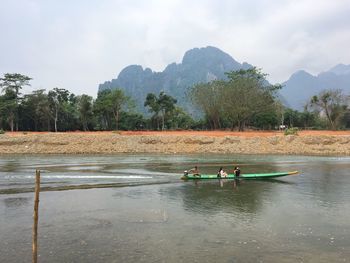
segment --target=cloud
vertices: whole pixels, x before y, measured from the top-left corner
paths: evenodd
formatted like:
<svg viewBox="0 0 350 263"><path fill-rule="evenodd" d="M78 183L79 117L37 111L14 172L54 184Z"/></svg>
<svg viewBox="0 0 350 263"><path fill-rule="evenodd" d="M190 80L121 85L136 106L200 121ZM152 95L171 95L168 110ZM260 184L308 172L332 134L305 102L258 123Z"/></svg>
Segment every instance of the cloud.
<svg viewBox="0 0 350 263"><path fill-rule="evenodd" d="M158 71L163 70L167 64L181 61L184 52L191 48L212 45L225 51L241 62L245 61L263 68L265 72L270 74L270 81L284 82L295 70L304 69L316 74L341 62L346 64L350 64L350 55L347 51L350 38L350 6L347 0L320 0L316 2L311 0L286 0L282 1L262 0L233 1L229 0L216 1L212 0L195 1L171 0L129 1L121 0L81 1L24 0L16 1L5 0L2 4L0 24L3 31L1 44L0 73L17 72L33 77L32 87L51 89L57 86L68 89L77 94L86 93L96 96L98 84L116 77L122 68L130 64L140 64Z"/></svg>

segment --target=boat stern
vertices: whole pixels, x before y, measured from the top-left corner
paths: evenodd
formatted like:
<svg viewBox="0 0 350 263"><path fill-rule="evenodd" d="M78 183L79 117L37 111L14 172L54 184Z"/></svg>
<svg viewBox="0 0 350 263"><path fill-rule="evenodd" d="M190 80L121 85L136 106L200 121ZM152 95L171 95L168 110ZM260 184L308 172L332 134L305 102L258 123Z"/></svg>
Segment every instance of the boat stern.
<svg viewBox="0 0 350 263"><path fill-rule="evenodd" d="M180 178L183 180L187 180L188 178L188 172L189 171L185 170L183 176Z"/></svg>

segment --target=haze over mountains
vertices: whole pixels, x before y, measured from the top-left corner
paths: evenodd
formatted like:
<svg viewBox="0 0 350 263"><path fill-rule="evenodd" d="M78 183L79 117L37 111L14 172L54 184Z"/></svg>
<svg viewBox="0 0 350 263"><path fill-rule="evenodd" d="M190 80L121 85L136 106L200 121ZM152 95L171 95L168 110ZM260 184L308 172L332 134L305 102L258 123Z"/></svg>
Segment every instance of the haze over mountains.
<svg viewBox="0 0 350 263"><path fill-rule="evenodd" d="M211 46L203 48L195 48L186 52L180 64L174 63L170 64L161 72L155 72L148 68L144 69L138 65L132 65L128 66L121 71L117 78L99 85L99 91L106 89L117 88L123 89L127 95L131 96L136 101L137 109L145 113L144 102L148 93L155 93L157 96L161 90L178 99L178 104L187 110L192 112L192 107L189 101L188 88L198 83L207 82L217 79L225 79L225 73L232 70L237 70L243 68L247 69L252 66L246 63L241 64L232 58L231 56L217 48Z"/></svg>
<svg viewBox="0 0 350 263"><path fill-rule="evenodd" d="M325 89L342 89L346 95L350 93L350 65L339 64L334 67L330 69L315 76L303 70L298 71L293 74L287 81L283 83L284 87L281 91L281 93L288 103L290 107L295 109L302 110L304 106L311 96L318 94L321 91Z"/></svg>
<svg viewBox="0 0 350 263"><path fill-rule="evenodd" d="M242 69L247 69L253 66L245 62L241 63L238 62L228 54L215 47L208 46L204 48L195 48L186 52L180 64L174 63L170 64L161 72L155 72L148 68L143 69L140 65L131 65L124 68L119 74L117 78L99 85L99 91L107 89L119 88L123 90L136 101L137 110L145 113L144 102L148 93L154 93L158 95L160 91L164 91L178 100L178 104L191 112L192 110L188 95L188 89L195 84L203 82L209 82L216 79L225 79L225 72ZM311 75L305 71L298 71L291 76L286 82L282 83L284 87L280 92L284 103L291 108L301 110L310 97L316 94L323 89L343 89L345 93L350 93L350 65L339 64L331 69L316 76Z"/></svg>

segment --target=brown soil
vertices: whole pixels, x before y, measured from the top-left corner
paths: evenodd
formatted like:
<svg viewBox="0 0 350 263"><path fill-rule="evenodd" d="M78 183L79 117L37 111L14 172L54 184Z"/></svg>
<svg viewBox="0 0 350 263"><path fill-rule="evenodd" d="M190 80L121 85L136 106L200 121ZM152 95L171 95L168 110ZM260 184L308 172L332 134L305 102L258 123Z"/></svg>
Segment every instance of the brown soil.
<svg viewBox="0 0 350 263"><path fill-rule="evenodd" d="M113 134L137 136L145 135L156 136L166 135L181 136L199 136L222 137L228 136L249 137L262 137L279 136L284 135L282 131L246 131L242 132L234 131L217 131L219 130L211 131L187 131L182 131L91 131L83 132L85 131L62 132L55 133L51 132L6 132L6 135L11 136L35 135L44 134L67 134L94 135L102 135ZM350 131L342 131L320 130L307 130L303 131L299 131L298 134L300 136L331 136L346 135L350 135Z"/></svg>
<svg viewBox="0 0 350 263"><path fill-rule="evenodd" d="M8 132L0 136L0 154L103 154L126 153L213 153L240 154L290 154L313 155L350 155L350 131L301 131L296 135L285 136L282 131L248 131L242 132L220 131L134 131L83 132L76 132Z"/></svg>

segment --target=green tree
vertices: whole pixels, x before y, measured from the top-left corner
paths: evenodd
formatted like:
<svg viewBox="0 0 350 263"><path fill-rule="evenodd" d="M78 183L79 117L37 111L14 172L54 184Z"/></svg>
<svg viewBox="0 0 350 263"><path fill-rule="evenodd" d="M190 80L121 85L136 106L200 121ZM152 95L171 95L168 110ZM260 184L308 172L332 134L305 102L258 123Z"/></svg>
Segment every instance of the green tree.
<svg viewBox="0 0 350 263"><path fill-rule="evenodd" d="M278 126L279 122L277 115L275 111L271 111L269 112L265 112L259 113L254 116L253 122L254 126L260 129L266 130L270 130L277 126Z"/></svg>
<svg viewBox="0 0 350 263"><path fill-rule="evenodd" d="M79 117L81 121L83 128L84 132L88 130L88 123L92 121L93 112L92 111L93 103L92 105L93 100L94 99L90 96L83 94L83 95L77 97L78 105L78 111Z"/></svg>
<svg viewBox="0 0 350 263"><path fill-rule="evenodd" d="M125 112L121 112L120 119L120 123L119 128L122 130L142 130L146 128L146 121L141 114L135 113Z"/></svg>
<svg viewBox="0 0 350 263"><path fill-rule="evenodd" d="M25 86L30 86L29 80L33 79L29 77L21 74L16 73L10 74L12 73L6 73L3 78L0 78L0 88L1 86L3 92L7 94L7 98L11 100L6 102L6 108L9 115L9 119L11 130L12 132L14 129L14 122L16 122L16 130L18 130L18 112L20 97L20 90Z"/></svg>
<svg viewBox="0 0 350 263"><path fill-rule="evenodd" d="M175 108L175 104L177 103L177 100L171 96L170 95L166 95L165 92L160 92L159 97L159 102L162 118L162 130L166 129L165 128L165 121L167 117L170 117Z"/></svg>
<svg viewBox="0 0 350 263"><path fill-rule="evenodd" d="M165 124L167 117L170 117L175 108L175 104L177 103L177 100L171 96L166 94L162 91L163 92L160 92L158 99L155 94L149 93L147 96L144 105L146 108L147 106L150 108L150 112L154 112L154 115L157 119L159 114L161 114L162 126L162 130L166 129L165 128Z"/></svg>
<svg viewBox="0 0 350 263"><path fill-rule="evenodd" d="M296 110L294 110L289 108L285 110L285 122L288 126L289 128L294 127L299 127L301 126L300 117L300 113Z"/></svg>
<svg viewBox="0 0 350 263"><path fill-rule="evenodd" d="M309 127L313 127L317 124L318 118L319 120L318 114L316 114L313 112L309 111L308 106L307 104L304 108L304 111L300 113L300 117L301 125L306 129L311 128Z"/></svg>
<svg viewBox="0 0 350 263"><path fill-rule="evenodd" d="M111 90L105 90L98 93L98 96L94 104L94 108L93 110L98 120L99 124L102 129L112 129L113 120L115 124L115 129L118 130L119 128L119 122L121 113L132 109L134 106L133 102L130 97L125 95L123 91L119 89L115 89Z"/></svg>
<svg viewBox="0 0 350 263"><path fill-rule="evenodd" d="M161 110L160 105L158 99L156 95L152 93L148 93L145 101L144 104L145 107L149 107L149 112L153 112L154 113L152 117L152 118L156 123L157 130L159 130L159 115Z"/></svg>
<svg viewBox="0 0 350 263"><path fill-rule="evenodd" d="M271 85L265 80L266 74L255 68L249 68L251 69L234 71L226 73L228 81L215 81L204 84L200 84L193 86L190 93L192 100L204 113L209 122L212 129L215 129L228 126L233 130L237 125L240 132L244 130L246 124L254 122L254 118L257 114L268 113L275 110L276 91L282 87L279 85ZM270 119L274 122L276 120Z"/></svg>
<svg viewBox="0 0 350 263"><path fill-rule="evenodd" d="M345 114L344 117L344 124L345 128L349 129L350 127L350 109L348 109Z"/></svg>
<svg viewBox="0 0 350 263"><path fill-rule="evenodd" d="M96 128L100 130L111 130L112 128L112 114L107 104L109 94L111 93L111 89L107 89L102 91L98 93L97 98L93 105L93 112L95 116L97 122L97 126Z"/></svg>
<svg viewBox="0 0 350 263"><path fill-rule="evenodd" d="M49 106L53 117L54 123L54 128L56 133L58 130L58 122L60 117L63 117L64 113L64 110L67 105L69 99L69 95L70 93L68 90L60 88L53 88L55 89L49 91L48 94Z"/></svg>
<svg viewBox="0 0 350 263"><path fill-rule="evenodd" d="M275 101L276 91L282 87L279 85L269 85L265 78L266 74L255 68L244 70L243 69L226 73L229 80L224 87L221 99L224 113L230 119L232 123L237 123L239 131L243 131L247 122L251 121L254 116L266 112L270 112L275 106Z"/></svg>
<svg viewBox="0 0 350 263"><path fill-rule="evenodd" d="M285 125L285 112L286 108L280 100L276 100L274 105L275 109L276 117L278 121L277 125Z"/></svg>
<svg viewBox="0 0 350 263"><path fill-rule="evenodd" d="M47 130L50 131L51 112L50 110L48 96L45 92L45 89L34 90L31 94L24 95L23 102L22 101L20 115L23 129L28 130L33 130L37 131L40 130L44 130L44 126L46 126Z"/></svg>
<svg viewBox="0 0 350 263"><path fill-rule="evenodd" d="M347 110L347 102L348 98L342 94L342 90L339 89L335 90L325 90L321 91L318 95L313 96L310 101L310 106L315 110L319 112L324 113L331 129L335 130L339 128L341 121L345 114Z"/></svg>
<svg viewBox="0 0 350 263"><path fill-rule="evenodd" d="M211 129L217 129L221 128L221 121L223 109L222 108L222 93L223 87L226 83L222 81L214 81L209 83L203 83L195 85L191 88L190 96L194 104L201 110L202 110L210 125Z"/></svg>
<svg viewBox="0 0 350 263"><path fill-rule="evenodd" d="M1 94L0 97L0 130L4 130L3 121L4 123L4 118L5 114L3 112L3 108L2 110L4 103L4 98Z"/></svg>
<svg viewBox="0 0 350 263"><path fill-rule="evenodd" d="M119 128L119 122L120 114L123 109L124 108L130 106L131 101L130 97L126 96L122 90L120 89L113 89L111 93L108 96L108 105L110 108L113 114L115 120L116 126L116 130L120 129Z"/></svg>
<svg viewBox="0 0 350 263"><path fill-rule="evenodd" d="M194 121L191 117L191 116L186 113L183 109L179 107L174 107L176 108L172 111L172 115L170 119L169 118L169 122L171 122L170 126L175 129L189 129L194 125Z"/></svg>
<svg viewBox="0 0 350 263"><path fill-rule="evenodd" d="M6 90L4 95L2 97L2 101L0 105L0 111L4 121L8 123L9 126L11 131L14 131L14 123L18 107L17 108L16 99L16 95L14 91L12 90Z"/></svg>

